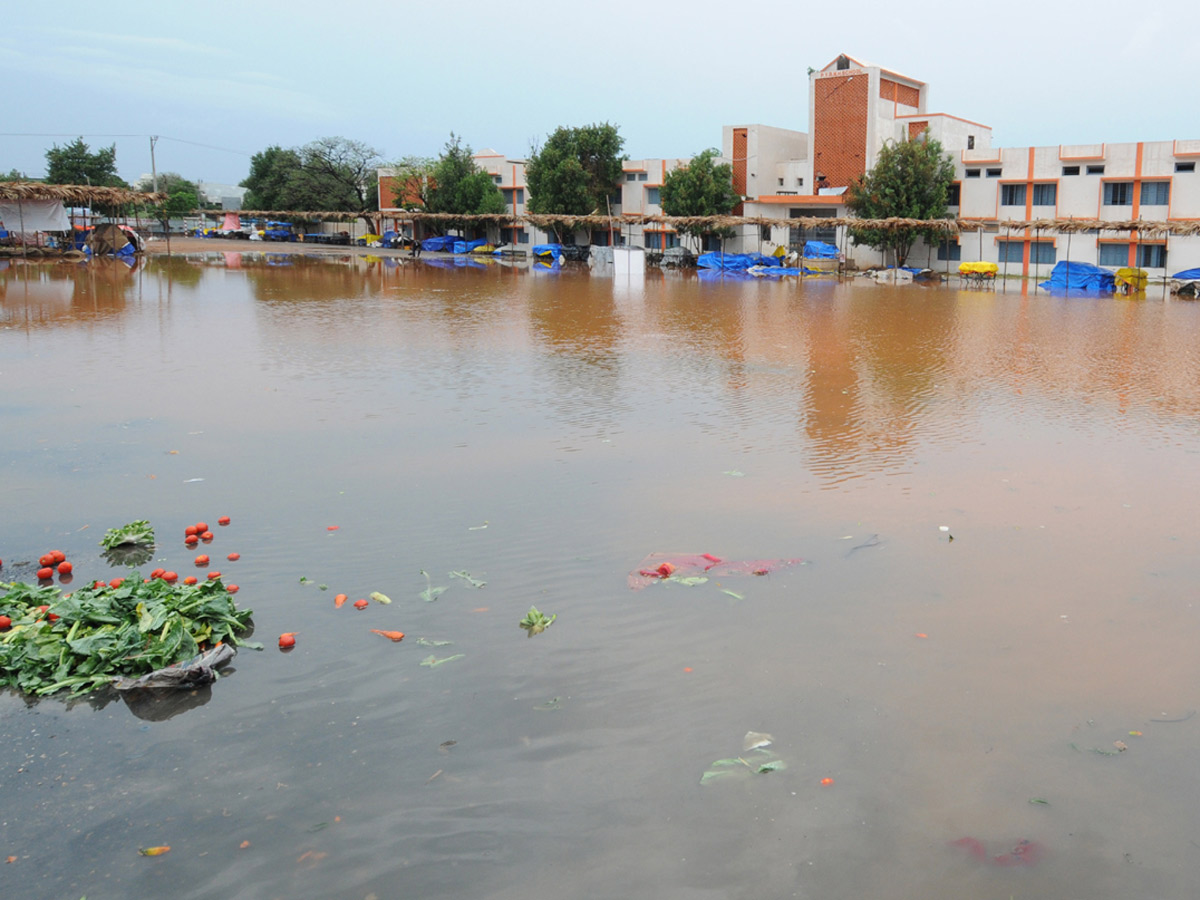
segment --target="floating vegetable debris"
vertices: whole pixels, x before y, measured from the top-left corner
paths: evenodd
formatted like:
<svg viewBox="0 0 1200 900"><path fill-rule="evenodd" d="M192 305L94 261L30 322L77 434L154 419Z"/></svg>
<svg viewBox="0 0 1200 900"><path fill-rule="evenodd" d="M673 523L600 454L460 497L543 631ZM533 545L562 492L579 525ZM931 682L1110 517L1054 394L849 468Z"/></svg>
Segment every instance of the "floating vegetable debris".
<svg viewBox="0 0 1200 900"><path fill-rule="evenodd" d="M138 853L143 856L152 857L162 855L170 851L171 847L167 845L159 846L139 849Z"/></svg>
<svg viewBox="0 0 1200 900"><path fill-rule="evenodd" d="M766 774L787 769L786 763L767 748L773 743L773 737L769 734L750 731L743 738L743 755L714 761L703 774L700 781L702 785L714 780L731 776L752 774Z"/></svg>
<svg viewBox="0 0 1200 900"><path fill-rule="evenodd" d="M131 545L141 545L152 546L155 542L154 532L148 520L136 520L118 528L109 529L99 543L103 547L108 550Z"/></svg>
<svg viewBox="0 0 1200 900"><path fill-rule="evenodd" d="M119 677L137 677L199 656L201 645L214 646L221 643L257 647L238 638L250 628L251 609L239 609L219 579L193 585L174 585L164 577L145 580L135 569L127 577L105 584L99 581L65 596L54 586L35 587L24 583L0 583L0 606L12 620L12 627L0 635L0 685L39 695L70 689L74 693L87 692L109 684Z"/></svg>
<svg viewBox="0 0 1200 900"><path fill-rule="evenodd" d="M394 642L402 641L405 636L403 632L397 631L388 631L376 629L370 629L371 632L385 637Z"/></svg>
<svg viewBox="0 0 1200 900"><path fill-rule="evenodd" d="M541 633L551 624L555 621L557 615L553 614L548 617L542 613L535 607L531 607L525 618L519 624L521 628L527 630L529 636Z"/></svg>
<svg viewBox="0 0 1200 900"><path fill-rule="evenodd" d="M464 658L466 654L456 654L451 656L438 659L433 654L420 661L420 665L426 667L436 667L448 662Z"/></svg>
<svg viewBox="0 0 1200 900"><path fill-rule="evenodd" d="M692 584L704 583L690 579L739 575L764 575L806 563L802 558L728 561L712 554L652 553L646 557L639 566L627 575L630 588L638 590L656 582L667 580L675 583Z"/></svg>
<svg viewBox="0 0 1200 900"><path fill-rule="evenodd" d="M369 594L370 598L377 603L387 605L392 603L392 600L385 594L376 591Z"/></svg>
<svg viewBox="0 0 1200 900"><path fill-rule="evenodd" d="M433 587L429 574L423 569L419 571L426 578L427 584L427 588L418 595L426 602L433 602L448 588L444 586Z"/></svg>
<svg viewBox="0 0 1200 900"><path fill-rule="evenodd" d="M486 581L475 579L467 572L463 570L457 570L449 573L451 577L456 577L466 581L473 587L478 589L486 585Z"/></svg>

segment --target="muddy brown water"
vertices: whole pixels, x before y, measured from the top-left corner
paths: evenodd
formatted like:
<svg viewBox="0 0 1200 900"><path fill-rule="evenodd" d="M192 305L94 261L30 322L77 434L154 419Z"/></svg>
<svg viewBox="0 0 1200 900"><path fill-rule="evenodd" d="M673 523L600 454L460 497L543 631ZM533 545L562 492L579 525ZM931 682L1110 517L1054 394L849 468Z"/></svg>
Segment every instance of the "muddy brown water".
<svg viewBox="0 0 1200 900"><path fill-rule="evenodd" d="M1200 305L1172 301L1053 297L1014 285L999 292L806 280L777 283L650 272L640 285L579 269L228 253L152 258L140 264L8 265L0 274L0 573L61 546L81 579L112 575L96 547L104 529L141 517L157 526L159 564L188 569L183 526L230 514L209 551L252 609L264 652L242 651L228 677L170 709L132 709L108 696L73 702L0 695L0 856L0 896L17 898L768 897L834 898L1192 897L1200 877L1196 758L1200 730L1200 539L1195 522L1200 450ZM630 590L626 576L651 552L710 553L732 561L803 557L808 563L784 571ZM785 770L700 780L716 760L741 757L746 732L768 732ZM559 618L532 638L517 625L532 604ZM333 609L335 592L361 598L378 589L393 605ZM1033 866L992 864L1023 840L1038 844ZM292 653L273 647L282 631L300 632ZM970 837L986 849L985 859L950 843ZM446 592L426 604L424 571ZM406 631L397 645L368 629Z"/></svg>

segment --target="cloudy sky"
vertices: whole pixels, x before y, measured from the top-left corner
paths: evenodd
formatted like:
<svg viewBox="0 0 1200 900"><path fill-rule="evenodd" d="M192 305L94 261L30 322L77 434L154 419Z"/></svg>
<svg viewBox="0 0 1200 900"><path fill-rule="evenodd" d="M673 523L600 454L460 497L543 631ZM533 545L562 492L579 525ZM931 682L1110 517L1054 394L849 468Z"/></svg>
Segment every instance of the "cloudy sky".
<svg viewBox="0 0 1200 900"><path fill-rule="evenodd" d="M52 4L9 4L0 36L0 76L6 86L0 130L0 169L44 175L46 148L81 136L94 149L116 143L119 173L131 182L150 170L149 135L158 135L157 167L196 180L236 183L246 176L251 155L274 143L291 148L326 135L365 141L391 160L410 154L436 156L452 130L477 150L487 146L519 158L557 126L606 121L618 124L630 158L688 156L720 142L722 124L757 123L807 130L807 67L821 67L842 52L921 79L930 84L930 109L990 124L996 146L1200 138L1200 79L1194 70L1200 7L1194 0L1064 2L1017 0L991 5L943 0L817 4L786 0L722 3L705 0L432 2L212 0L196 3L129 0L107 5L60 0Z"/></svg>

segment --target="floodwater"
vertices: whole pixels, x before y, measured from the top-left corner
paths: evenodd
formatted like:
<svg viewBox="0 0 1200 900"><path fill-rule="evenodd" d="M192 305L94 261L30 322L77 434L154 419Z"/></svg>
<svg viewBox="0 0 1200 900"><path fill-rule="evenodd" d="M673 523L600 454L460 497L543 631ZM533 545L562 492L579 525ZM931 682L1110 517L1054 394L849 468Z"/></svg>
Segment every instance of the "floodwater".
<svg viewBox="0 0 1200 900"><path fill-rule="evenodd" d="M66 551L81 579L116 575L97 555L103 530L142 517L157 527L159 565L190 568L184 525L231 515L210 549L251 608L265 651L242 650L227 678L168 709L133 709L111 696L76 702L0 697L0 896L16 898L712 898L862 898L1194 897L1199 875L1200 542L1195 505L1200 474L1200 305L1161 299L1060 298L1009 285L1006 292L809 281L773 283L650 271L642 284L571 269L211 254L112 264L11 266L0 272L0 551L8 578L52 546ZM712 554L731 561L804 558L804 566L631 590L627 575L654 553ZM715 761L739 757L787 764L761 775L744 766L701 784ZM333 593L363 596L388 593L392 605L334 609ZM534 637L517 626L532 604L558 620ZM743 750L748 731L774 736L765 754ZM274 648L283 631L300 632L292 653ZM406 631L396 645L368 629Z"/></svg>

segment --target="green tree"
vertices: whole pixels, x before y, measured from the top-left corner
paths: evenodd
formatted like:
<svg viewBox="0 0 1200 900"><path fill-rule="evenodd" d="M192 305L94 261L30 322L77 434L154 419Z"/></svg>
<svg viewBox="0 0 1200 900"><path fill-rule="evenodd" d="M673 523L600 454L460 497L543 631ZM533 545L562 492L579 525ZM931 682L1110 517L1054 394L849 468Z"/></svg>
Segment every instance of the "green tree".
<svg viewBox="0 0 1200 900"><path fill-rule="evenodd" d="M544 146L532 153L526 167L526 180L530 195L528 211L539 214L586 215L605 212L607 198L616 189L622 174L624 140L615 125L600 123L576 128L559 127L550 136Z"/></svg>
<svg viewBox="0 0 1200 900"><path fill-rule="evenodd" d="M29 176L22 172L14 168L5 174L0 174L0 181L26 181L30 180Z"/></svg>
<svg viewBox="0 0 1200 900"><path fill-rule="evenodd" d="M727 163L717 165L713 162L721 155L717 149L707 149L691 160L688 165L677 168L667 173L660 191L661 206L665 215L687 217L704 217L728 215L741 199L732 187L732 166ZM699 225L684 225L677 229L698 238L706 234L731 232L731 229L720 229Z"/></svg>
<svg viewBox="0 0 1200 900"><path fill-rule="evenodd" d="M881 219L895 217L928 220L946 218L948 190L954 176L952 161L940 143L926 133L910 141L885 143L872 170L849 186L846 196L846 206L855 217L866 219ZM851 234L856 243L895 253L896 265L903 266L913 243L919 236L933 242L944 237L944 232L936 227L899 226L888 228L851 227Z"/></svg>
<svg viewBox="0 0 1200 900"><path fill-rule="evenodd" d="M287 195L289 182L294 173L301 167L300 155L294 150L274 145L252 156L249 175L238 186L248 189L242 201L245 208L251 210L281 210L290 208Z"/></svg>
<svg viewBox="0 0 1200 900"><path fill-rule="evenodd" d="M428 157L409 155L392 164L394 174L392 203L398 208L427 207L430 182L436 161Z"/></svg>
<svg viewBox="0 0 1200 900"><path fill-rule="evenodd" d="M426 208L432 212L464 215L505 213L506 207L503 196L488 173L479 169L475 164L471 148L463 144L460 137L452 133L432 170L426 197Z"/></svg>
<svg viewBox="0 0 1200 900"><path fill-rule="evenodd" d="M116 173L116 155L115 144L92 153L81 137L64 147L54 146L46 151L47 169L46 183L119 187L129 187Z"/></svg>

